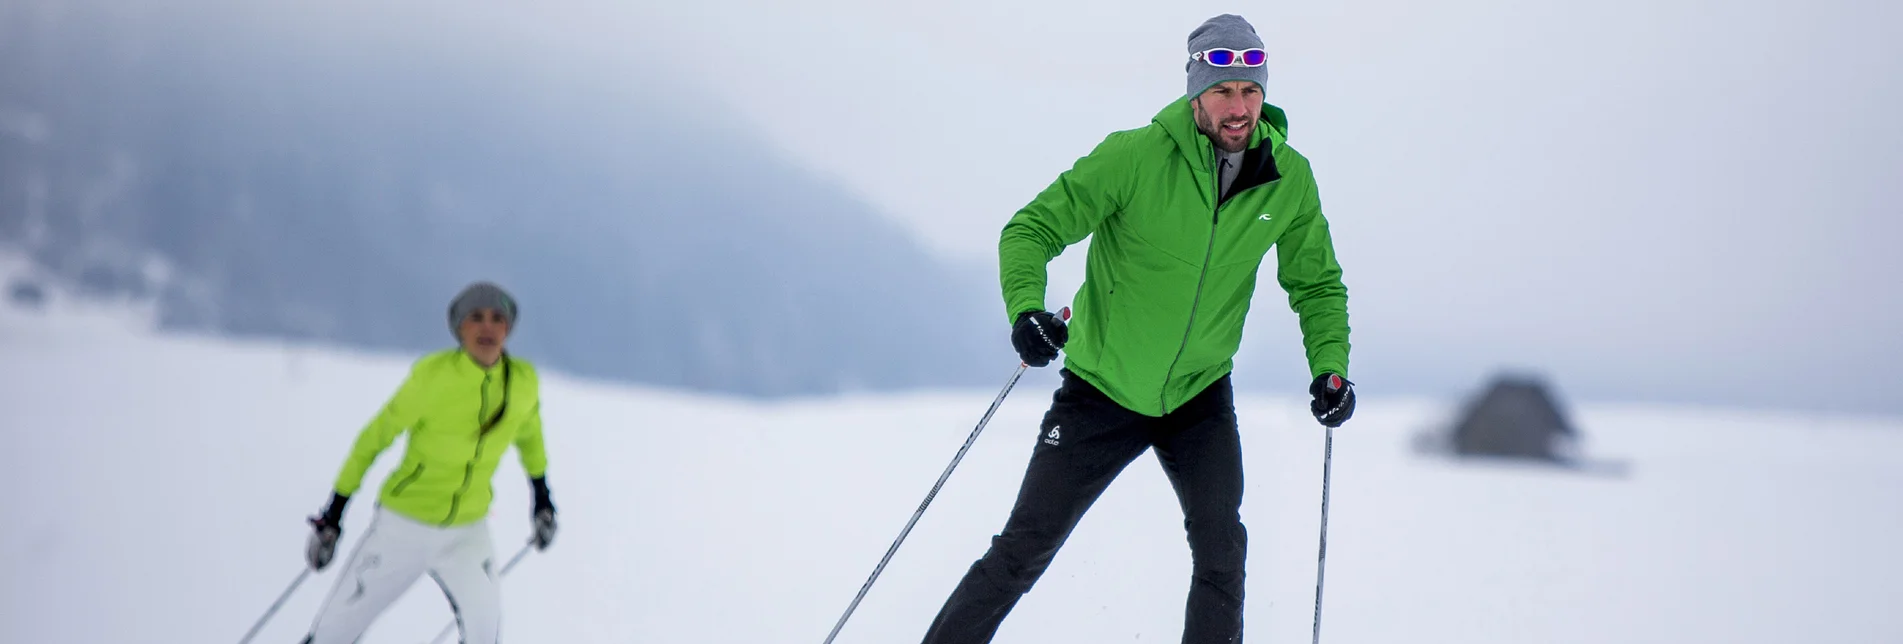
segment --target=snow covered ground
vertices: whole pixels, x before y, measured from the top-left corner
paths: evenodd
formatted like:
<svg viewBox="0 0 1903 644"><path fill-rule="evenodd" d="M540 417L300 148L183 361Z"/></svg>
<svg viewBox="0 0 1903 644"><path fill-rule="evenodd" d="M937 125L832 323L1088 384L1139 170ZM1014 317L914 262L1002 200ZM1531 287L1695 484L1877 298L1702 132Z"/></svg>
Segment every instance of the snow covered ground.
<svg viewBox="0 0 1903 644"><path fill-rule="evenodd" d="M1346 643L1903 643L1903 419L1850 419L1670 408L1576 407L1589 455L1626 462L1623 477L1503 465L1458 464L1414 455L1411 435L1448 409L1442 402L1369 398L1336 439L1323 641ZM0 642L235 642L299 570L306 528L355 433L395 386L411 356L370 355L256 342L156 336L108 315L85 314L57 302L50 312L0 308L1 499ZM550 475L563 526L553 549L528 556L505 581L504 639L515 642L821 642L996 393L987 391L758 403L581 381L549 373L544 384ZM998 643L1177 642L1190 563L1174 498L1152 456L1138 460L1094 508L1046 576L1003 625ZM1050 390L1030 383L1015 390L838 637L841 644L914 642L957 579L1004 520ZM1248 484L1243 517L1251 532L1247 641L1308 642L1312 611L1323 434L1293 398L1242 400ZM372 629L365 643L423 643L451 617L434 585L421 582ZM504 559L528 536L528 489L512 456L497 475L493 531ZM298 642L336 573L335 567L304 584L258 637L258 642ZM349 508L343 548L353 546L372 509L366 499ZM385 476L401 441L372 470L367 489Z"/></svg>

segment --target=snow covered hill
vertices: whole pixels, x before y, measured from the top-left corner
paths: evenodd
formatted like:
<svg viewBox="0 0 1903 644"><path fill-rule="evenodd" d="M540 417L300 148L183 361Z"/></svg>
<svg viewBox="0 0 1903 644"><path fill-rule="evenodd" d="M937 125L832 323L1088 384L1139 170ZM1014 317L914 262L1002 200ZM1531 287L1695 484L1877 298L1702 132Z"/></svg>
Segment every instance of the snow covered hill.
<svg viewBox="0 0 1903 644"><path fill-rule="evenodd" d="M1443 402L1370 398L1336 439L1323 641L1343 643L1903 642L1903 501L1903 420L1752 416L1702 409L1584 407L1575 410L1590 454L1627 462L1623 477L1508 466L1459 465L1414 455L1410 435L1449 409ZM317 509L354 434L394 387L411 357L149 334L110 315L73 310L56 300L39 312L0 307L0 398L7 449L0 451L6 523L0 543L0 641L41 644L108 642L235 642L300 569L305 517ZM605 385L550 373L544 387L551 479L563 526L553 549L528 556L504 582L504 639L515 642L820 643L995 394L995 390L766 403ZM1177 642L1190 564L1174 499L1153 458L1144 456L1106 493L1041 582L1003 625L998 643ZM1005 517L1049 395L1048 380L1028 379L1004 405L840 635L841 644L912 642ZM1243 517L1251 532L1247 629L1249 642L1308 642L1312 607L1323 434L1295 400L1247 398L1241 404L1249 482ZM441 594L424 582L390 610L365 643L425 642L451 618ZM497 475L493 529L502 559L528 536L528 489L512 456ZM334 567L302 586L260 635L259 642L298 642L337 571ZM360 501L347 514L343 548L355 545L371 508ZM395 461L401 442L370 473L374 485Z"/></svg>

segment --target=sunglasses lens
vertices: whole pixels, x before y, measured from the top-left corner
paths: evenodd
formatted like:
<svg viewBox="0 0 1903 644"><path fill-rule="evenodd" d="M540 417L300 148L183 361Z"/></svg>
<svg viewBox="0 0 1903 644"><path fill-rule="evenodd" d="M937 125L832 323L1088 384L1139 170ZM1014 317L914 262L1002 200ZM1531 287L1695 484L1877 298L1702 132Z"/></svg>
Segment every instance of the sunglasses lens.
<svg viewBox="0 0 1903 644"><path fill-rule="evenodd" d="M1227 66L1233 64L1235 60L1235 52L1228 50L1211 50L1206 53L1206 59L1209 64L1216 66Z"/></svg>
<svg viewBox="0 0 1903 644"><path fill-rule="evenodd" d="M1242 59L1244 64L1250 66L1259 66L1264 64L1266 59L1266 54L1263 50L1257 49L1253 49L1243 52Z"/></svg>

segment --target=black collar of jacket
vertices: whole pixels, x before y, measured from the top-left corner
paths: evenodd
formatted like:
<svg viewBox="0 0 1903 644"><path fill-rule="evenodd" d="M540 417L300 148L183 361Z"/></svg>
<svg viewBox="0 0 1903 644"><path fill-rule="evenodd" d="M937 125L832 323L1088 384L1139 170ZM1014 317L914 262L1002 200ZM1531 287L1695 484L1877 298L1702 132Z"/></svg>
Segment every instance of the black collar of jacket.
<svg viewBox="0 0 1903 644"><path fill-rule="evenodd" d="M1270 137L1264 136L1259 144L1246 150L1241 162L1237 177L1233 181L1229 189L1219 200L1218 206L1247 189L1279 180L1282 176L1274 160L1273 149L1274 143Z"/></svg>

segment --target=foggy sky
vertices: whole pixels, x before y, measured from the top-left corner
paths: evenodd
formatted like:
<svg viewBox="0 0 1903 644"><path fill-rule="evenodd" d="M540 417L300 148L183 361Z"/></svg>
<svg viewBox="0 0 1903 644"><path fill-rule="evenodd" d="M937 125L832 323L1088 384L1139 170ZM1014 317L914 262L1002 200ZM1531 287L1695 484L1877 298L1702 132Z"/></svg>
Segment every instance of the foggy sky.
<svg viewBox="0 0 1903 644"><path fill-rule="evenodd" d="M1011 213L1112 130L1138 127L1183 90L1184 37L1201 19L1233 11L1253 21L1270 48L1268 100L1289 111L1292 144L1312 159L1350 291L1354 347L1351 375L1368 394L1467 392L1496 367L1521 367L1547 373L1572 398L1902 412L1903 257L1891 250L1902 235L1903 126L1891 115L1903 93L1903 7L1855 2L1604 2L1533 7L1501 1L1295 3L975 2L924 4L861 1L620 3L573 0L516 7L417 1L396 8L355 0L297 9L295 19L347 24L380 38L452 39L490 64L536 73L605 76L650 69L672 80L664 85L631 76L629 92L666 91L705 109L682 126L748 132L911 226L944 256L995 277L996 233ZM1307 379L1293 317L1272 280L1264 279L1240 362L1239 386L1298 396ZM1083 245L1054 262L1050 303L1065 303L1081 278ZM393 11L441 30L397 30L378 17Z"/></svg>

